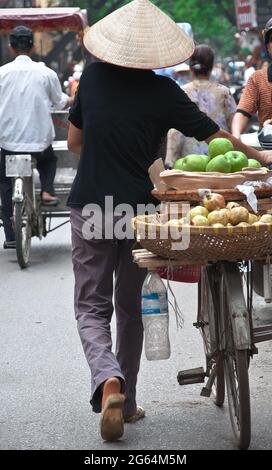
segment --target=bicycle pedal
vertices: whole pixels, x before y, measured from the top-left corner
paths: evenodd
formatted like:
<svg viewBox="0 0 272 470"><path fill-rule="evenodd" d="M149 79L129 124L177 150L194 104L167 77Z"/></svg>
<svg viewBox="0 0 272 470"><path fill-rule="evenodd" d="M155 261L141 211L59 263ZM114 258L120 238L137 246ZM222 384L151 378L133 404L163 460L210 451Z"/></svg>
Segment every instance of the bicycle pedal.
<svg viewBox="0 0 272 470"><path fill-rule="evenodd" d="M211 389L207 388L208 387L203 387L201 391L200 396L206 397L210 397L211 393Z"/></svg>
<svg viewBox="0 0 272 470"><path fill-rule="evenodd" d="M190 369L182 371L179 371L177 376L177 380L180 385L184 385L198 383L203 383L205 378L205 373L203 367L199 367L199 368Z"/></svg>

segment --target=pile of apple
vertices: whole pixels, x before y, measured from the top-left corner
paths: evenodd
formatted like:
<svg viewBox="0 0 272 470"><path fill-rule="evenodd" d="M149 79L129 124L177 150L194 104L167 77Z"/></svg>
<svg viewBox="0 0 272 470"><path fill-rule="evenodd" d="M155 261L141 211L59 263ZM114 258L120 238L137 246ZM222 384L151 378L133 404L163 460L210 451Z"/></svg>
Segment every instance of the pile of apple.
<svg viewBox="0 0 272 470"><path fill-rule="evenodd" d="M216 228L231 226L244 226L266 224L272 224L272 215L268 214L264 214L260 216L250 212L244 207L235 202L228 202L226 205L224 197L220 194L212 193L210 195L206 195L203 199L203 205L199 205L190 209L190 224L194 226L212 226ZM183 223L187 223L184 220Z"/></svg>
<svg viewBox="0 0 272 470"><path fill-rule="evenodd" d="M212 172L231 173L238 172L247 167L258 169L261 168L261 163L254 159L248 159L246 155L242 152L234 150L232 142L225 138L215 138L209 143L208 150L208 155L197 155L193 154L176 160L174 167L175 170L189 171L194 172Z"/></svg>

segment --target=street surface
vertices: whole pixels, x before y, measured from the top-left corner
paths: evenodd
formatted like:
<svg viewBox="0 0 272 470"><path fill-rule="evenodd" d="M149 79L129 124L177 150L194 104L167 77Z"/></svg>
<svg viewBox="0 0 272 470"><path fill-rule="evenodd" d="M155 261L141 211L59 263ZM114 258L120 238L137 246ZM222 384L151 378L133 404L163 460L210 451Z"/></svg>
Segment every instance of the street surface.
<svg viewBox="0 0 272 470"><path fill-rule="evenodd" d="M234 441L226 404L222 409L216 408L211 399L200 397L202 384L179 386L176 377L179 370L205 366L200 334L192 326L196 313L196 285L172 283L185 319L184 329L177 331L173 310L170 313L170 337L172 354L168 361L148 362L143 355L138 388L138 403L146 409L146 418L135 424L127 424L123 440L112 444L103 442L98 433L99 416L92 413L88 402L89 396L90 375L78 335L73 310L73 279L70 244L70 228L68 224L49 235L46 239L33 241L31 263L28 269L21 271L17 264L15 251L3 250L3 230L0 230L0 329L1 333L0 354L1 391L0 398L0 449L81 449L85 450L140 449L168 450L209 449L236 449ZM272 345L270 341L259 345L259 354L255 356L250 369L252 408L252 434L251 449L272 449Z"/></svg>

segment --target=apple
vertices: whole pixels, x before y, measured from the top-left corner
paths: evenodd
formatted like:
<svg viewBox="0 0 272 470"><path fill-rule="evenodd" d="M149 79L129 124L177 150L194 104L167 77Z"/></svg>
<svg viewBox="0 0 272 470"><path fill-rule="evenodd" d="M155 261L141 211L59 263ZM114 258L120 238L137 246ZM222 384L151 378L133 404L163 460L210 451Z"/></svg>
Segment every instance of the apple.
<svg viewBox="0 0 272 470"><path fill-rule="evenodd" d="M252 226L256 226L257 227L264 224L262 223L264 222L257 221L253 223ZM257 228L256 231L258 231Z"/></svg>
<svg viewBox="0 0 272 470"><path fill-rule="evenodd" d="M245 208L241 206L242 207L235 207L230 210L229 211L229 222L233 225L238 225L238 223L243 222L248 222L249 218L249 211Z"/></svg>
<svg viewBox="0 0 272 470"><path fill-rule="evenodd" d="M248 220L249 224L253 224L253 223L258 221L258 216L252 213L249 213L249 218Z"/></svg>
<svg viewBox="0 0 272 470"><path fill-rule="evenodd" d="M231 164L231 171L232 173L235 172L243 170L241 169L248 166L248 159L246 155L242 152L238 151L230 151L226 153L225 152L225 157L228 159Z"/></svg>
<svg viewBox="0 0 272 470"><path fill-rule="evenodd" d="M182 224L180 220L181 219L171 219L165 223L165 226L174 227L178 227L182 225Z"/></svg>
<svg viewBox="0 0 272 470"><path fill-rule="evenodd" d="M192 154L185 157L176 161L174 167L174 169L182 169L183 171L200 172L205 172L206 170L207 159L206 156L202 155L196 155ZM182 160L182 165L180 168L180 160ZM177 163L177 168L176 166Z"/></svg>
<svg viewBox="0 0 272 470"><path fill-rule="evenodd" d="M227 209L231 209L235 207L240 207L240 205L238 203L230 201L230 202L227 203L226 207Z"/></svg>
<svg viewBox="0 0 272 470"><path fill-rule="evenodd" d="M225 226L223 224L219 223L216 223L212 225L214 228L224 228Z"/></svg>
<svg viewBox="0 0 272 470"><path fill-rule="evenodd" d="M207 208L206 208L202 206L196 206L191 209L190 210L190 218L191 222L192 220L195 216L200 215L206 217L208 216L208 212Z"/></svg>
<svg viewBox="0 0 272 470"><path fill-rule="evenodd" d="M254 159L248 159L248 167L255 168L259 169L260 168L262 167L261 163L258 161Z"/></svg>
<svg viewBox="0 0 272 470"><path fill-rule="evenodd" d="M206 171L209 172L213 172L230 173L231 171L231 164L228 158L224 155L217 155L209 161L206 167Z"/></svg>
<svg viewBox="0 0 272 470"><path fill-rule="evenodd" d="M196 215L192 220L192 225L195 226L205 226L209 225L208 218L201 215Z"/></svg>
<svg viewBox="0 0 272 470"><path fill-rule="evenodd" d="M272 222L272 215L270 214L265 214L261 216L259 220L261 220L259 221L263 223L267 223L271 224Z"/></svg>
<svg viewBox="0 0 272 470"><path fill-rule="evenodd" d="M216 209L220 209L225 207L225 200L223 196L217 193L207 194L203 199L203 203L205 208L210 212Z"/></svg>
<svg viewBox="0 0 272 470"><path fill-rule="evenodd" d="M183 158L180 158L176 160L174 164L173 169L178 170L182 170L183 162Z"/></svg>
<svg viewBox="0 0 272 470"><path fill-rule="evenodd" d="M228 222L228 216L227 212L229 212L225 209L218 209L220 210L215 210L209 213L208 217L208 221L210 225L213 225L219 223L223 225L224 226L226 226Z"/></svg>
<svg viewBox="0 0 272 470"><path fill-rule="evenodd" d="M210 160L210 156L208 155L203 155L204 159L205 157L206 164L207 166L207 164Z"/></svg>
<svg viewBox="0 0 272 470"><path fill-rule="evenodd" d="M240 222L236 225L239 226L244 227L248 227L250 224L246 222Z"/></svg>
<svg viewBox="0 0 272 470"><path fill-rule="evenodd" d="M221 155L233 150L234 148L232 143L229 139L223 138L215 138L209 143L208 148L208 155L209 155L211 159L219 155Z"/></svg>

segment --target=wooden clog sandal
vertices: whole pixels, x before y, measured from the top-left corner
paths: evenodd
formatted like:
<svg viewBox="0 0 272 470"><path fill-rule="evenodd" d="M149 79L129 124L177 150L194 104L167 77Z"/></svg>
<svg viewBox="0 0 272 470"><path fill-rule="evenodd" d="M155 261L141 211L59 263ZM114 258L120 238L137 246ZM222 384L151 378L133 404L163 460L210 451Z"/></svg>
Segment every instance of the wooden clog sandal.
<svg viewBox="0 0 272 470"><path fill-rule="evenodd" d="M106 441L115 441L122 437L124 430L124 425L123 410L124 402L125 398L123 394L118 393L109 395L105 403L102 413L100 424L100 431L102 439Z"/></svg>

